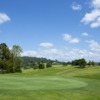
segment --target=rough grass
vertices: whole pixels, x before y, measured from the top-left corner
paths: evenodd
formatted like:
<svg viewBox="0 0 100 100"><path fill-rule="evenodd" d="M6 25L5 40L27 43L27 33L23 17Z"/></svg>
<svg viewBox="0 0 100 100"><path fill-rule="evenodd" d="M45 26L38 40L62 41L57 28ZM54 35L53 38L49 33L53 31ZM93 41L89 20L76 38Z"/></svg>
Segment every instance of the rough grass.
<svg viewBox="0 0 100 100"><path fill-rule="evenodd" d="M31 69L25 70L24 69L22 74L10 74L0 75L0 100L100 100L100 66L90 67L82 69L77 68L77 67L68 66L56 65L58 66L54 66L51 68L40 70L36 69L36 70Z"/></svg>

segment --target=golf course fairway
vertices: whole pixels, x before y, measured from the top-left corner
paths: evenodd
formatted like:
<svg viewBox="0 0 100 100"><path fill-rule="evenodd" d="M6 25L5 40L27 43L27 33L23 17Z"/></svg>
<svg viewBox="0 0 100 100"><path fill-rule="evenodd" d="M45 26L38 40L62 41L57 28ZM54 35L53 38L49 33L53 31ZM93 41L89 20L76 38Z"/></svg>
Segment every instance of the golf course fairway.
<svg viewBox="0 0 100 100"><path fill-rule="evenodd" d="M100 66L88 67L89 68L80 69L72 66L68 66L64 67L61 65L55 65L51 68L46 68L42 70L36 69L38 70L29 69L25 70L24 69L22 73L8 74L1 74L0 77L0 100L100 100Z"/></svg>

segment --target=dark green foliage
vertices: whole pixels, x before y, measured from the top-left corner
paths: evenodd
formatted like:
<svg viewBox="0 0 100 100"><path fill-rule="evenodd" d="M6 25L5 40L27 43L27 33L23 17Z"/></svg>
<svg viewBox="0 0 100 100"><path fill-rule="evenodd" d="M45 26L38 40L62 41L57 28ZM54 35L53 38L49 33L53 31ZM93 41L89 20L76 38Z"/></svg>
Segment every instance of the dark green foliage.
<svg viewBox="0 0 100 100"><path fill-rule="evenodd" d="M72 61L72 65L77 66L77 65L81 68L85 68L85 67L87 63L85 59L83 58L81 59L80 59Z"/></svg>
<svg viewBox="0 0 100 100"><path fill-rule="evenodd" d="M9 49L5 43L1 43L0 46L0 73L12 73L13 71L12 72L13 68L13 60L11 59L13 59L12 56L12 55Z"/></svg>
<svg viewBox="0 0 100 100"><path fill-rule="evenodd" d="M15 60L15 72L22 72L21 69L21 65L20 67L21 63L21 58L19 57L18 56Z"/></svg>
<svg viewBox="0 0 100 100"><path fill-rule="evenodd" d="M63 66L67 66L69 64L66 62L62 62L62 63Z"/></svg>
<svg viewBox="0 0 100 100"><path fill-rule="evenodd" d="M80 59L79 61L79 65L81 68L85 68L85 67L87 63L85 59Z"/></svg>
<svg viewBox="0 0 100 100"><path fill-rule="evenodd" d="M33 67L33 69L38 69L38 64L36 62Z"/></svg>
<svg viewBox="0 0 100 100"><path fill-rule="evenodd" d="M92 66L96 65L95 64L93 61L89 61L87 64L87 65Z"/></svg>
<svg viewBox="0 0 100 100"><path fill-rule="evenodd" d="M22 61L20 56L22 52L22 51L21 47L17 45L13 45L13 49L12 47L11 53L13 54L13 72L21 72L21 63Z"/></svg>
<svg viewBox="0 0 100 100"><path fill-rule="evenodd" d="M91 63L93 67L95 65L96 64L92 61Z"/></svg>
<svg viewBox="0 0 100 100"><path fill-rule="evenodd" d="M91 61L90 61L86 64L89 66L91 66Z"/></svg>
<svg viewBox="0 0 100 100"><path fill-rule="evenodd" d="M44 58L32 57L22 57L22 63L21 67L25 68L23 67L28 68L26 67L31 68L39 68L37 66L39 62L47 63L48 62L53 62L53 60L48 59Z"/></svg>
<svg viewBox="0 0 100 100"><path fill-rule="evenodd" d="M13 63L10 61L6 63L6 67L7 65L6 69L6 73L13 73Z"/></svg>
<svg viewBox="0 0 100 100"><path fill-rule="evenodd" d="M20 58L18 54L20 53L16 51L15 51L15 53L12 52L5 43L2 43L0 44L0 73L14 73L14 72L21 72L21 68L20 68L21 61ZM14 55L16 53L16 55ZM17 46L17 47L19 47ZM18 48L17 48L18 49ZM17 53L16 53L17 52Z"/></svg>
<svg viewBox="0 0 100 100"><path fill-rule="evenodd" d="M52 63L51 62L47 62L46 64L46 68L52 67Z"/></svg>
<svg viewBox="0 0 100 100"><path fill-rule="evenodd" d="M45 67L44 63L40 62L39 64L38 62L38 68L40 69L44 69Z"/></svg>

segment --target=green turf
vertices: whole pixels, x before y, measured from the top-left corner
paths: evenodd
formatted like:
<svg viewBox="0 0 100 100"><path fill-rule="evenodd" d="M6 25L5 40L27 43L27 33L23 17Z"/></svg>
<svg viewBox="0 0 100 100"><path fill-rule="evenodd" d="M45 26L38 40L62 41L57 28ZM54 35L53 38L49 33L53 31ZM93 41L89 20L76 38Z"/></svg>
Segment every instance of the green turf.
<svg viewBox="0 0 100 100"><path fill-rule="evenodd" d="M34 69L23 70L23 73L21 74L10 74L0 75L0 100L100 100L100 66L97 66L88 68L80 69L75 67L69 66L64 67L60 65L56 66L54 66L51 68L40 70L32 70Z"/></svg>
<svg viewBox="0 0 100 100"><path fill-rule="evenodd" d="M83 87L87 85L88 84L82 81L80 81L78 80L73 78L71 79L59 77L55 76L57 77L53 76L55 77L51 76L53 77L30 77L32 78L28 77L29 78L23 77L8 77L4 78L6 77L1 77L0 83L1 81L0 89L11 90L24 90L22 89L27 90L53 90L57 89L55 90L64 89L70 89Z"/></svg>

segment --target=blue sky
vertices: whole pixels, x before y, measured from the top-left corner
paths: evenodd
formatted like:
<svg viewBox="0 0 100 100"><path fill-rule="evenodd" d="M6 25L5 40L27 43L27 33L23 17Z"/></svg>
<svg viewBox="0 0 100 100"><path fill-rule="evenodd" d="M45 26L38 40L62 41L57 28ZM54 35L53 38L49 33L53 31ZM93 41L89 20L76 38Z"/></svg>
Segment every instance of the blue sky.
<svg viewBox="0 0 100 100"><path fill-rule="evenodd" d="M31 56L44 57L52 59L55 59L63 61L70 61L74 59L82 58L86 58L88 60L100 61L100 38L99 40L100 32L100 0L48 0L8 0L10 1L4 0L0 0L0 43L6 43L9 47L10 48L15 44L19 45L22 47L23 51L22 56Z"/></svg>

